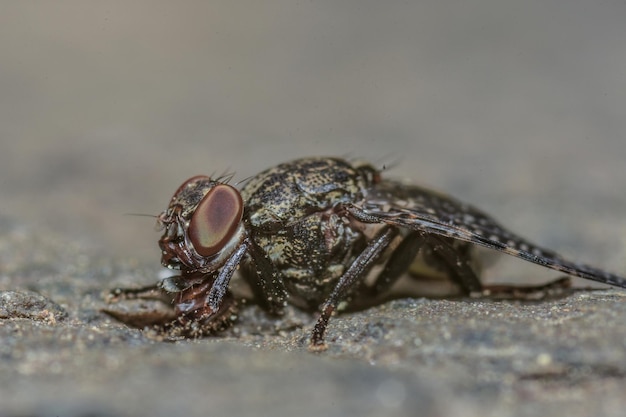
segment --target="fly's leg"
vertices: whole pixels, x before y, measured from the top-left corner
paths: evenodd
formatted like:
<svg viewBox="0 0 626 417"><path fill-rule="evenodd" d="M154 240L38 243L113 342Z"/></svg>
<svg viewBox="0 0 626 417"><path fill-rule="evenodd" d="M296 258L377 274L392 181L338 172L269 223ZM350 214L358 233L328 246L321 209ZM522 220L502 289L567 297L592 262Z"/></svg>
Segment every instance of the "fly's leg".
<svg viewBox="0 0 626 417"><path fill-rule="evenodd" d="M448 239L433 235L428 236L428 245L430 248L433 256L449 269L451 279L460 287L462 292L467 295L474 293L481 293L483 290L483 286L479 278L471 265L472 260L470 254L466 251L461 251L452 245Z"/></svg>
<svg viewBox="0 0 626 417"><path fill-rule="evenodd" d="M244 241L227 260L219 272L208 293L204 304L209 307L212 312L217 313L228 290L230 280L247 252L249 247L249 241Z"/></svg>
<svg viewBox="0 0 626 417"><path fill-rule="evenodd" d="M314 327L311 337L309 348L312 351L321 351L326 349L327 347L324 341L324 334L330 318L336 309L338 304L361 279L365 276L368 271L376 262L384 251L398 234L398 229L387 226L382 229L360 254L356 258L341 278L326 301L322 306L320 315Z"/></svg>
<svg viewBox="0 0 626 417"><path fill-rule="evenodd" d="M165 298L159 283L137 288L115 288L111 290L107 297L107 302L111 303L129 299L163 300Z"/></svg>
<svg viewBox="0 0 626 417"><path fill-rule="evenodd" d="M433 255L446 265L450 271L451 279L460 286L463 293L473 297L487 297L495 299L528 300L537 300L560 295L571 286L571 281L567 276L545 284L525 286L515 285L483 285L471 266L471 257L468 252L458 250L445 238L437 236L430 236L429 242Z"/></svg>
<svg viewBox="0 0 626 417"><path fill-rule="evenodd" d="M510 285L483 285L473 268L471 254L467 251L462 251L446 238L415 232L406 236L390 257L383 270L376 279L371 291L372 296L382 294L391 288L397 280L409 267L421 249L430 249L431 255L448 270L451 278L461 289L463 294L474 297L487 297L495 299L536 300L560 295L571 286L571 281L567 276L545 284L528 286Z"/></svg>
<svg viewBox="0 0 626 417"><path fill-rule="evenodd" d="M208 279L206 273L197 271L193 272L184 272L180 275L172 276L166 278L155 284L137 288L114 288L108 295L107 302L111 303L118 302L122 300L134 300L138 299L145 300L155 300L170 303L175 294L185 290L190 287L203 283Z"/></svg>
<svg viewBox="0 0 626 417"><path fill-rule="evenodd" d="M175 302L175 319L161 326L164 333L171 337L198 337L224 330L229 327L236 318L237 308L237 304L235 299L228 290L222 298L219 306L216 311L206 303L212 284L209 280L199 285L190 287L176 294Z"/></svg>
<svg viewBox="0 0 626 417"><path fill-rule="evenodd" d="M228 327L236 317L237 304L232 294L228 289L230 280L248 249L248 244L245 240L227 260L217 274L204 274L201 281L196 280L187 287L176 292L173 300L175 320L162 324L162 329L169 337L199 337L223 330Z"/></svg>
<svg viewBox="0 0 626 417"><path fill-rule="evenodd" d="M232 322L237 310L237 303L233 296L228 289L230 280L249 247L246 239L229 258L218 272L209 274L197 271L167 278L157 284L139 288L119 288L112 291L109 297L109 302L115 302L125 299L153 300L162 302L175 308L157 309L137 312L119 311L111 309L102 309L105 313L128 325L139 328L150 327L156 327L166 334L173 337L182 336L198 337L225 329Z"/></svg>
<svg viewBox="0 0 626 417"><path fill-rule="evenodd" d="M126 309L108 308L101 309L102 312L131 327L140 328L156 326L161 326L171 322L176 318L174 311L169 308L159 308L130 311ZM156 301L168 305L172 302L173 297L162 290L159 283L139 288L114 288L108 295L106 299L107 303L116 303L122 300L145 300Z"/></svg>
<svg viewBox="0 0 626 417"><path fill-rule="evenodd" d="M376 278L372 286L368 288L367 296L375 298L388 292L395 284L411 267L420 252L425 257L446 270L449 275L454 275L456 285L463 286L463 294L469 294L470 290L475 291L483 288L475 272L469 264L473 259L465 251L459 252L460 248L454 247L452 241L449 245L444 239L433 238L431 234L420 232L412 232L403 238L403 239L390 256L384 268ZM453 259L453 265L460 270L452 270L446 262L442 261L441 256L434 255L438 251L443 251L447 253L449 248L450 252L447 259L451 259L452 255L457 255L457 259Z"/></svg>
<svg viewBox="0 0 626 417"><path fill-rule="evenodd" d="M412 232L405 237L391 255L386 263L384 268L377 277L373 285L369 291L370 295L374 296L387 292L408 269L425 243L425 238L421 232Z"/></svg>
<svg viewBox="0 0 626 417"><path fill-rule="evenodd" d="M571 289L571 279L566 276L544 284L524 286L508 285L485 285L480 294L471 294L471 296L482 297L487 297L495 299L522 300L538 300L561 296L566 293L567 290Z"/></svg>

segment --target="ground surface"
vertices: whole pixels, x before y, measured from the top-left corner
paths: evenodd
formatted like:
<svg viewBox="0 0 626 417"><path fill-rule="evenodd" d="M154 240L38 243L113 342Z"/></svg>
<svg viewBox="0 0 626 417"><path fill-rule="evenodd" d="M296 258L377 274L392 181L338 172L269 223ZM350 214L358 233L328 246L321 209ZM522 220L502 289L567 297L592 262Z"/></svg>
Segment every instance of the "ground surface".
<svg viewBox="0 0 626 417"><path fill-rule="evenodd" d="M252 306L243 312L239 325L222 337L170 343L115 322L100 312L107 288L148 284L162 276L152 219L123 215L130 212L158 214L181 181L193 175L234 171L241 180L272 164L304 155L352 155L392 167L385 175L412 178L480 206L519 233L571 257L626 274L626 126L623 72L626 40L624 4L578 2L540 1L508 6L498 1L389 3L341 2L271 3L189 2L104 3L60 2L43 6L17 1L0 12L0 90L0 416L168 415L265 415L620 416L626 408L626 292L613 289L574 293L562 299L533 303L456 300L405 299L333 318L328 333L329 351L315 355L305 349L313 317L294 310L283 321L274 321ZM542 282L556 275L520 261L503 258L484 271L487 281Z"/></svg>

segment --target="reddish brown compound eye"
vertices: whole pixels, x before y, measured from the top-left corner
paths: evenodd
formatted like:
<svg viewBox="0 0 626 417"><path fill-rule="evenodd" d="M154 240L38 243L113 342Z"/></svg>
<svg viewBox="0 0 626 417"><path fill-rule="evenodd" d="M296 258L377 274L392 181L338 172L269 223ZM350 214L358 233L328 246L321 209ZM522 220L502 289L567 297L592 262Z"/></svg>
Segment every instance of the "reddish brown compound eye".
<svg viewBox="0 0 626 417"><path fill-rule="evenodd" d="M188 230L188 235L197 253L202 256L212 256L221 250L232 237L236 231L242 218L243 212L243 202L238 190L228 184L218 184L203 197L191 218Z"/></svg>

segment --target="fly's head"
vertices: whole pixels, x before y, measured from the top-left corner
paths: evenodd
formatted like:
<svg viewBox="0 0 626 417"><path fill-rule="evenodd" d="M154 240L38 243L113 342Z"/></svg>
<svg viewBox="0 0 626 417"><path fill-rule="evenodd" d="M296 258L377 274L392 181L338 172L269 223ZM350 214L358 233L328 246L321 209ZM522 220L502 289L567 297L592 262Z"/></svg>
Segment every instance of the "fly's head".
<svg viewBox="0 0 626 417"><path fill-rule="evenodd" d="M167 209L157 217L157 227L164 232L159 241L159 246L162 251L162 265L171 269L181 269L186 272L213 272L221 266L245 238L245 232L242 221L244 205L239 191L230 185L214 180L206 176L195 176L184 182L174 194Z"/></svg>

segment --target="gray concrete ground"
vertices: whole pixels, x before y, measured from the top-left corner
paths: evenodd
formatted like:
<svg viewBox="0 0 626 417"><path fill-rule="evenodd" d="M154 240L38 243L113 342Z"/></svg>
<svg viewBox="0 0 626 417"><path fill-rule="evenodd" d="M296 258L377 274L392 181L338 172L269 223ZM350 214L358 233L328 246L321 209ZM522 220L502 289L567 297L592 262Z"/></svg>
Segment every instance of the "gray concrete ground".
<svg viewBox="0 0 626 417"><path fill-rule="evenodd" d="M280 161L303 155L347 155L370 159L379 165L394 165L387 175L412 178L480 206L517 232L568 256L626 274L626 164L626 88L622 71L626 64L626 5L612 2L531 1L517 4L483 0L466 2L208 2L4 3L0 15L0 198L0 416L169 415L241 415L616 416L623 415L626 366L625 292L613 289L575 293L562 299L533 303L456 300L405 299L334 318L329 329L330 350L318 356L307 352L304 344L314 318L294 310L277 322L252 306L245 310L237 327L219 338L167 343L117 323L101 313L104 292L113 286L149 284L162 276L152 220L124 213L158 214L181 181L194 174L233 171L240 180ZM502 258L484 273L487 281L541 282L555 275L518 260Z"/></svg>

